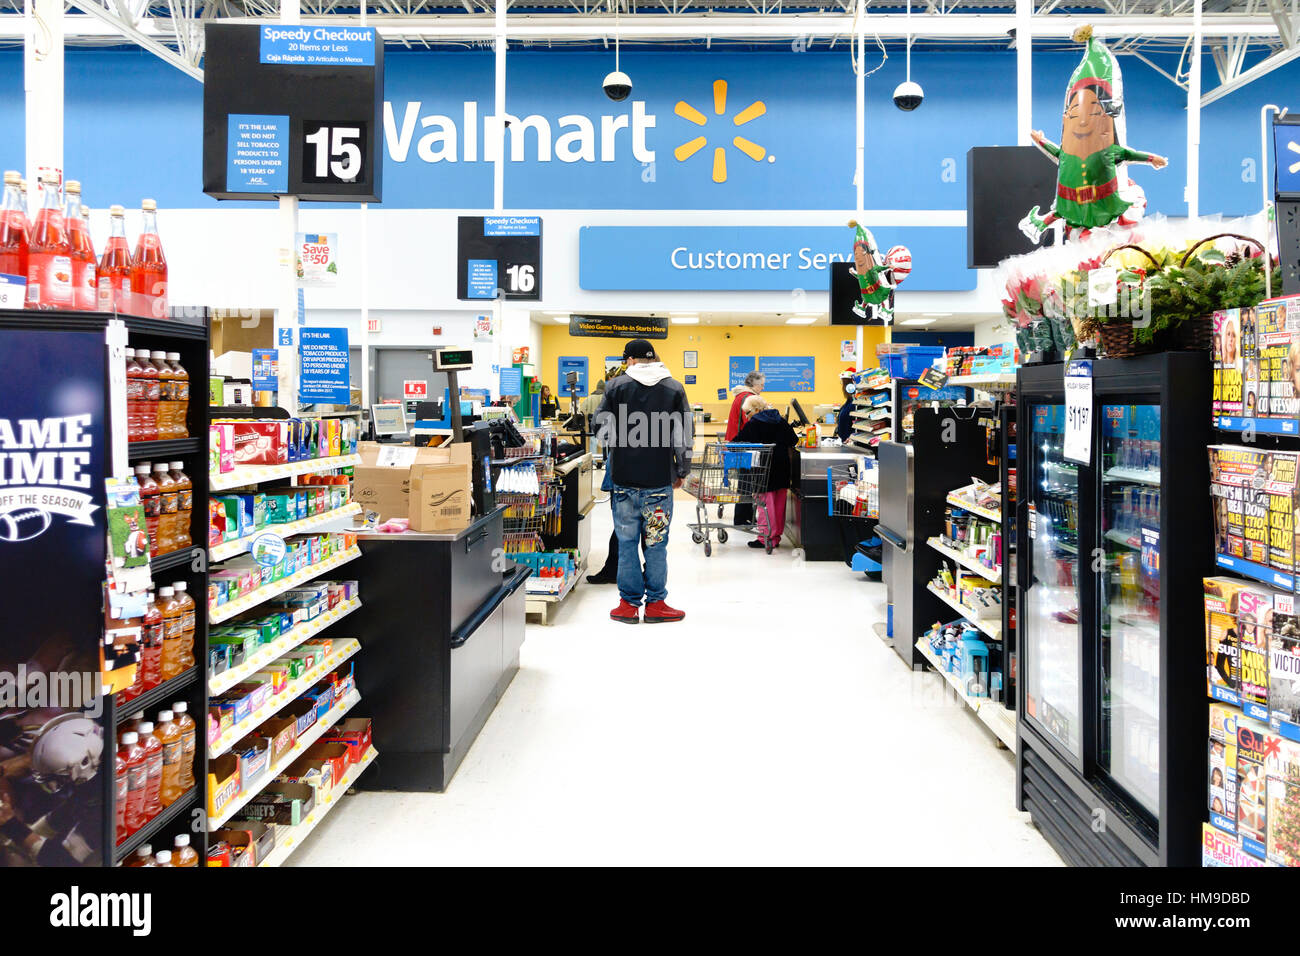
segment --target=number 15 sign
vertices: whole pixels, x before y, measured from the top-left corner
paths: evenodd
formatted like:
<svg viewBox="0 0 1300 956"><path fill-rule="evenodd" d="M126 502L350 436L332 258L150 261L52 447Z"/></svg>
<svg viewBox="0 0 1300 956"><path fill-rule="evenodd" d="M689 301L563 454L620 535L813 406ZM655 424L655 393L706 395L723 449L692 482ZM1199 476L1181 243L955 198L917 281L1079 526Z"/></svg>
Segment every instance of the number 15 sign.
<svg viewBox="0 0 1300 956"><path fill-rule="evenodd" d="M1065 435L1063 455L1066 459L1086 464L1091 462L1093 424L1091 416L1093 405L1093 364L1091 360L1076 360L1068 363L1064 380L1065 402Z"/></svg>

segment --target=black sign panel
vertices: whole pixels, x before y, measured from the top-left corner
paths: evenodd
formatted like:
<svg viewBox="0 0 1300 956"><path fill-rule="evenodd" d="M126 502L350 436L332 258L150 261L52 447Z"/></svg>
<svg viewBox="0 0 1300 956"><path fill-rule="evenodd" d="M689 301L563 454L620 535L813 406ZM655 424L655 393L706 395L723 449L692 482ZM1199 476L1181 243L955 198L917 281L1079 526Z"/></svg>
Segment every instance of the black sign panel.
<svg viewBox="0 0 1300 956"><path fill-rule="evenodd" d="M831 325L872 325L881 326L885 324L883 318L865 319L853 310L861 297L861 286L856 276L852 271L852 262L831 262L830 267L829 319Z"/></svg>
<svg viewBox="0 0 1300 956"><path fill-rule="evenodd" d="M1043 215L1050 209L1055 197L1057 165L1035 146L1017 146L1013 147L977 147L969 150L967 156L967 224L968 268L994 267L1009 256L1028 253L1039 247L1020 231L1019 223L1035 204ZM1054 233L1047 231L1040 245L1051 245L1054 241Z"/></svg>
<svg viewBox="0 0 1300 956"><path fill-rule="evenodd" d="M569 336L659 340L666 339L668 335L669 320L665 317L639 316L579 315L570 315Z"/></svg>
<svg viewBox="0 0 1300 956"><path fill-rule="evenodd" d="M460 301L489 301L501 296L508 300L540 300L542 293L542 220L539 216L493 215L493 216L458 216L457 294Z"/></svg>
<svg viewBox="0 0 1300 956"><path fill-rule="evenodd" d="M382 118L384 75L383 40L373 28L208 23L205 28L203 190L220 199L271 200L288 194L310 201L380 202L382 190Z"/></svg>

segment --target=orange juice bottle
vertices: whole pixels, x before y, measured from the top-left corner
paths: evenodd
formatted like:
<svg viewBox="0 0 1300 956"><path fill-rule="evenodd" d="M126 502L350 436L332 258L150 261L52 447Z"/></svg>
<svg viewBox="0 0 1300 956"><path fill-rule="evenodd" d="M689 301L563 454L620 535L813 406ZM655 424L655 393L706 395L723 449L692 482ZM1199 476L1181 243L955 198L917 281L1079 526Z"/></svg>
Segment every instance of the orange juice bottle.
<svg viewBox="0 0 1300 956"><path fill-rule="evenodd" d="M157 207L154 199L145 199L142 203L143 225L132 257L131 288L133 293L150 297L148 315L155 318L169 318L167 294L168 270L157 227Z"/></svg>
<svg viewBox="0 0 1300 956"><path fill-rule="evenodd" d="M145 349L136 349L136 359L140 364L142 372L143 392L140 404L140 440L152 441L159 439L157 420L160 397L160 370L151 360L149 351Z"/></svg>
<svg viewBox="0 0 1300 956"><path fill-rule="evenodd" d="M163 615L155 593L150 591L147 598L146 612L142 620L143 624L141 647L141 655L142 691L147 691L159 685L162 681L161 672L165 630Z"/></svg>
<svg viewBox="0 0 1300 956"><path fill-rule="evenodd" d="M151 362L159 369L159 399L157 415L158 439L165 440L178 437L175 421L175 390L176 370L167 360L165 351L155 350L150 353Z"/></svg>
<svg viewBox="0 0 1300 956"><path fill-rule="evenodd" d="M154 732L163 745L163 769L160 795L163 807L168 807L185 793L185 788L180 785L180 770L183 759L183 744L181 730L173 719L174 715L170 709L159 712L159 722Z"/></svg>
<svg viewBox="0 0 1300 956"><path fill-rule="evenodd" d="M175 865L172 861L172 852L167 850L161 850L155 855L154 864L157 867L174 867Z"/></svg>
<svg viewBox="0 0 1300 956"><path fill-rule="evenodd" d="M164 682L178 675L182 669L179 664L179 649L183 639L183 610L176 598L173 587L162 587L158 593L158 604L163 616L163 640L161 677Z"/></svg>
<svg viewBox="0 0 1300 956"><path fill-rule="evenodd" d="M196 620L195 601L188 593L188 584L184 581L175 581L173 585L174 597L180 609L181 615L181 637L176 649L176 662L179 672L184 672L195 665L194 647Z"/></svg>
<svg viewBox="0 0 1300 956"><path fill-rule="evenodd" d="M196 754L197 728L194 719L188 715L188 704L182 700L173 704L174 721L180 729L182 735L183 753L180 771L180 783L183 790L188 790L195 785L194 768L194 762Z"/></svg>
<svg viewBox="0 0 1300 956"><path fill-rule="evenodd" d="M174 840L174 850L172 856L172 864L176 867L197 867L199 863L198 854L190 845L190 836L186 834L178 834Z"/></svg>
<svg viewBox="0 0 1300 956"><path fill-rule="evenodd" d="M159 552L165 554L177 550L179 546L177 529L179 506L179 490L166 462L160 462L153 465L153 475L159 489L160 505L159 532L160 539Z"/></svg>
<svg viewBox="0 0 1300 956"><path fill-rule="evenodd" d="M189 388L189 377L187 371L180 362L180 354L176 352L167 352L166 356L167 360L173 367L175 371L175 409L177 433L177 437L189 437L188 420Z"/></svg>
<svg viewBox="0 0 1300 956"><path fill-rule="evenodd" d="M192 546L193 494L192 480L184 473L182 461L172 461L169 466L171 474L177 485L178 495L178 510L176 527L178 548L187 548Z"/></svg>
<svg viewBox="0 0 1300 956"><path fill-rule="evenodd" d="M150 556L155 556L160 553L159 540L159 523L161 504L157 482L153 479L148 462L134 466L140 493L140 501L146 520L146 529L149 539Z"/></svg>
<svg viewBox="0 0 1300 956"><path fill-rule="evenodd" d="M161 812L162 807L160 799L163 759L163 746L154 733L154 725L148 721L143 721L138 724L137 730L139 742L145 751L146 779L146 786L144 802L144 814L147 821Z"/></svg>
<svg viewBox="0 0 1300 956"><path fill-rule="evenodd" d="M134 855L121 865L127 867L154 867L156 865L153 859L153 852L151 844L143 844L137 848Z"/></svg>

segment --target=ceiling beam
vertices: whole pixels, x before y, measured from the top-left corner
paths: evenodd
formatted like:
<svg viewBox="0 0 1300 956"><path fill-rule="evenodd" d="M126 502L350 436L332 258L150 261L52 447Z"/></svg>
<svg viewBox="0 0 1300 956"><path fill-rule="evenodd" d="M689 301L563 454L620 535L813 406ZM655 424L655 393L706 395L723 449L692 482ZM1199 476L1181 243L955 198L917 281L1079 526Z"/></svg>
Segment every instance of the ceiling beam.
<svg viewBox="0 0 1300 956"><path fill-rule="evenodd" d="M147 34L142 28L147 21L142 21L140 26L126 22L94 0L70 0L72 5L82 10L92 18L98 20L112 32L98 34L104 36L120 35L134 43L202 83L203 71L154 35ZM77 37L68 21L73 18L65 16L65 40ZM5 35L0 28L0 36Z"/></svg>
<svg viewBox="0 0 1300 956"><path fill-rule="evenodd" d="M1209 104L1300 57L1300 45L1275 53L1252 67L1239 73L1236 77L1218 86L1201 97L1202 107Z"/></svg>

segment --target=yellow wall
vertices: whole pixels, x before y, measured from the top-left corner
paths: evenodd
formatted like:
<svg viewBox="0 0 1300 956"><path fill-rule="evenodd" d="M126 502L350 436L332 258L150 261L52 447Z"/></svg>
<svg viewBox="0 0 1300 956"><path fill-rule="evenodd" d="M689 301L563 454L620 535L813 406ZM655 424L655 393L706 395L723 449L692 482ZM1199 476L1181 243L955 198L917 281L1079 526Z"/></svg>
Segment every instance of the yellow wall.
<svg viewBox="0 0 1300 956"><path fill-rule="evenodd" d="M798 396L809 414L815 404L838 404L844 401L838 375L847 367L876 367L875 345L884 342L884 327L864 328L865 363L840 361L841 341L856 339L856 328L840 326L675 326L670 327L667 339L652 342L676 380L684 382L687 374L695 374L698 383L685 386L690 401L707 407L718 405L717 389L728 387L728 363L731 355L760 357L767 356L813 355L815 362L815 389L810 397ZM589 361L589 377L592 384L603 371L605 356L621 355L625 340L611 338L569 337L567 324L542 327L541 381L555 391L557 383L557 363L560 356L586 356ZM683 351L698 351L698 369L683 369ZM770 393L774 403L780 405L794 393Z"/></svg>

